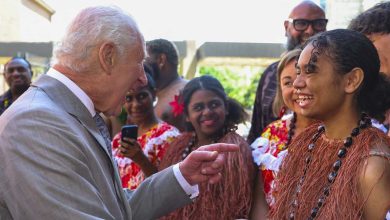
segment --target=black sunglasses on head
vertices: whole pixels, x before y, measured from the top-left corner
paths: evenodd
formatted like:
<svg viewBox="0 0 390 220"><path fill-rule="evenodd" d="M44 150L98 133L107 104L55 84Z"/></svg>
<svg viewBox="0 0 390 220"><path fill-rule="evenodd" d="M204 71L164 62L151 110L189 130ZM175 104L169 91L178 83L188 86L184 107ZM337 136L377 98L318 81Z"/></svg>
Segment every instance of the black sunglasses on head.
<svg viewBox="0 0 390 220"><path fill-rule="evenodd" d="M327 25L328 19L316 19L312 20L302 19L295 19L289 18L288 21L292 23L295 30L299 31L303 31L307 29L309 26L310 25L312 26L313 30L318 31L325 31Z"/></svg>

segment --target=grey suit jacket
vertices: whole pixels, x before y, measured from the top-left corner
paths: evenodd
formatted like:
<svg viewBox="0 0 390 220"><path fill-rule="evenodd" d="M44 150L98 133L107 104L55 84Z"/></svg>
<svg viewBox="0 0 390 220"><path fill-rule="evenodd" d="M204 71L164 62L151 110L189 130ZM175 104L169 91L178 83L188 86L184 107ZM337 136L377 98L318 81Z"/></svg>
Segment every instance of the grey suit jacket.
<svg viewBox="0 0 390 220"><path fill-rule="evenodd" d="M143 184L134 192L124 192L121 187L120 179L116 167L106 149L104 141L100 134L90 113L77 97L64 85L55 79L48 76L42 75L0 118L0 219L133 219L154 219L186 204L191 202L175 178L171 167L145 180Z"/></svg>

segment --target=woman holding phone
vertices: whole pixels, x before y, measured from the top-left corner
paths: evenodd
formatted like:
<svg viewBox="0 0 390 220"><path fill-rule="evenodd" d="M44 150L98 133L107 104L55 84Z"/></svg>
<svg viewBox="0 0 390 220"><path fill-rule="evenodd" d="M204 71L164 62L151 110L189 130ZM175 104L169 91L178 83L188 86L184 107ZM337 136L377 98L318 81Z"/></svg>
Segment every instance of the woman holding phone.
<svg viewBox="0 0 390 220"><path fill-rule="evenodd" d="M114 158L117 162L122 183L123 188L136 189L145 178L157 172L158 167L165 153L166 149L169 145L180 133L176 128L164 122L157 118L154 112L153 103L155 99L155 87L154 82L150 75L150 69L144 66L148 82L146 86L138 89L137 91L129 91L126 96L125 108L127 112L129 121L138 126L138 131L133 129L129 135L137 138L122 137L122 132L118 133L113 139L112 144L112 153Z"/></svg>

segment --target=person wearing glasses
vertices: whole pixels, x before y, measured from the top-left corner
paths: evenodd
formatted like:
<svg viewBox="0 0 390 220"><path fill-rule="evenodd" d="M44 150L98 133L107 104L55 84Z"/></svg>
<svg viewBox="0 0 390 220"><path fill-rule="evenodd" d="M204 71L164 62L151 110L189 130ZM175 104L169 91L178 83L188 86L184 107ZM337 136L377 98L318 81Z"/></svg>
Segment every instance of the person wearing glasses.
<svg viewBox="0 0 390 220"><path fill-rule="evenodd" d="M310 1L304 1L295 6L288 17L284 22L285 32L287 39L286 50L290 51L300 46L310 37L320 32L326 31L327 21L324 10L316 4ZM265 127L269 124L277 119L277 116L273 114L272 104L276 94L277 84L277 68L279 61L278 61L268 66L262 75L257 88L252 117L250 130L247 139L248 143L253 143L254 140L259 137Z"/></svg>
<svg viewBox="0 0 390 220"><path fill-rule="evenodd" d="M30 85L33 72L31 68L31 64L25 59L21 57L13 57L5 64L4 69L4 77L7 84L10 88L5 93L0 96L0 115L22 94L27 90Z"/></svg>

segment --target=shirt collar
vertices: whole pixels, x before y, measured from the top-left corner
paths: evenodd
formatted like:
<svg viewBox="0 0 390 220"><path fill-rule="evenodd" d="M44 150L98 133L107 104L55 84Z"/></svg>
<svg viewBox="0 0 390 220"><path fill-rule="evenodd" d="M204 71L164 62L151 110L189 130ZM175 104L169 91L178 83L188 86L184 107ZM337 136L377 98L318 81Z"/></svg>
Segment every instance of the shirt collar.
<svg viewBox="0 0 390 220"><path fill-rule="evenodd" d="M93 102L92 101L88 95L75 83L63 74L53 68L50 68L47 73L46 75L58 80L59 81L65 85L78 99L83 103L90 113L92 117L94 117L96 113Z"/></svg>

